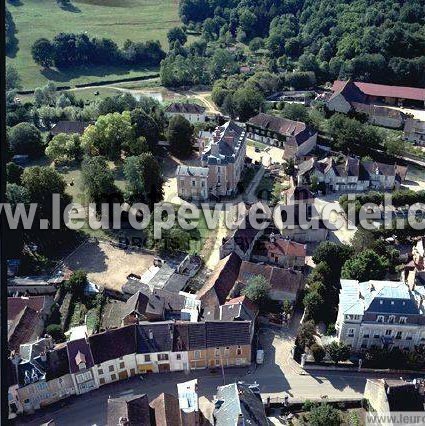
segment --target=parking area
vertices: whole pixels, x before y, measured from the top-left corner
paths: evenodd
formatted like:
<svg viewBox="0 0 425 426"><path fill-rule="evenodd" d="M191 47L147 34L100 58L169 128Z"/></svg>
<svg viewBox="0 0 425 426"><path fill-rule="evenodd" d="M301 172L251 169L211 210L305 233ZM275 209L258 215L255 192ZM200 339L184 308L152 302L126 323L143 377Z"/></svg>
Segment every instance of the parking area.
<svg viewBox="0 0 425 426"><path fill-rule="evenodd" d="M154 256L148 253L132 251L115 247L107 242L86 242L70 255L64 262L65 266L73 270L82 269L87 272L89 280L110 290L120 291L122 286L126 281L126 277L131 273L141 275L153 264Z"/></svg>

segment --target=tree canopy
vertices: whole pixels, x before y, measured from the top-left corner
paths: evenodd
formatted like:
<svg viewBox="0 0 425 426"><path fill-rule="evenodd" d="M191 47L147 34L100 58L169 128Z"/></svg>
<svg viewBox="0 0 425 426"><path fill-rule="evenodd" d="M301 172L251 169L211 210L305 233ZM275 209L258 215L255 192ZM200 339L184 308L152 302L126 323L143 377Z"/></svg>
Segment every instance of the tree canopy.
<svg viewBox="0 0 425 426"><path fill-rule="evenodd" d="M170 145L170 151L177 156L181 158L189 157L193 150L193 127L190 122L180 115L176 115L171 118L169 124L167 135L167 138Z"/></svg>

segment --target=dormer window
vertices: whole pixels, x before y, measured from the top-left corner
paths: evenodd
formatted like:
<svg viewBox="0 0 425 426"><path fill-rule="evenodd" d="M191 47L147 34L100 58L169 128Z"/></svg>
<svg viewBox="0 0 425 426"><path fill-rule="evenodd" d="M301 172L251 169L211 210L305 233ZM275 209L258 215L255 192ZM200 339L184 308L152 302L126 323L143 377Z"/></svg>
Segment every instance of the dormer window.
<svg viewBox="0 0 425 426"><path fill-rule="evenodd" d="M383 323L384 321L384 316L380 315L378 315L377 318L377 322L379 322Z"/></svg>
<svg viewBox="0 0 425 426"><path fill-rule="evenodd" d="M406 324L407 320L407 317L400 317L399 322L401 324Z"/></svg>
<svg viewBox="0 0 425 426"><path fill-rule="evenodd" d="M394 315L390 315L388 319L388 323L394 323L395 319L395 316Z"/></svg>

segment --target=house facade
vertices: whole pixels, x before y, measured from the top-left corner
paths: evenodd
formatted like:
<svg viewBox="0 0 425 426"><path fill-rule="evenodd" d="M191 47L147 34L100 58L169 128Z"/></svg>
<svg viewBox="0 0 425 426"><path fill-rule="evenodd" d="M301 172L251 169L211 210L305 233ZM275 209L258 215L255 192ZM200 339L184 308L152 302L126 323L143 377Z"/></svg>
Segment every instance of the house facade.
<svg viewBox="0 0 425 426"><path fill-rule="evenodd" d="M246 125L248 138L273 146L284 148L284 158L287 159L301 157L308 154L315 149L317 141L317 132L310 128L304 123L294 121L263 113L259 113L248 121Z"/></svg>
<svg viewBox="0 0 425 426"><path fill-rule="evenodd" d="M165 116L169 119L177 115L181 115L192 124L201 123L206 121L205 107L201 106L197 104L189 103L173 103L165 108Z"/></svg>
<svg viewBox="0 0 425 426"><path fill-rule="evenodd" d="M423 288L419 287L411 289L403 282L381 281L371 281L360 283L355 280L342 280L336 326L339 341L349 345L354 351L361 351L372 347L389 348L397 347L408 351L419 345L425 345L425 313L423 303L425 296Z"/></svg>
<svg viewBox="0 0 425 426"><path fill-rule="evenodd" d="M209 169L206 167L200 167L179 165L176 170L177 182L177 193L180 198L198 201L204 201L208 199L208 175Z"/></svg>
<svg viewBox="0 0 425 426"><path fill-rule="evenodd" d="M320 160L313 158L299 164L297 177L298 185L311 184L314 177L318 183L323 183L327 190L338 192L350 192L348 191L362 192L371 189L376 189L387 190L399 187L406 177L407 171L407 167L387 164L367 160L361 161L356 157L341 155L337 157L330 156Z"/></svg>

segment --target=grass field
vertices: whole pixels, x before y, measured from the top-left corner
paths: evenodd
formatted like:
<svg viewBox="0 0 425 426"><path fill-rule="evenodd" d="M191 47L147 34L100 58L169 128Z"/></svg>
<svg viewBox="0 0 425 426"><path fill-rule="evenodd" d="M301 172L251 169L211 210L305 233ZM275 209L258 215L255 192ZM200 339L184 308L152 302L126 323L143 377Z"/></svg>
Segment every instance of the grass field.
<svg viewBox="0 0 425 426"><path fill-rule="evenodd" d="M43 37L51 39L60 32L73 32L77 33L86 32L90 36L105 37L113 39L120 45L128 38L134 41L159 40L164 49L168 48L166 34L169 29L180 24L178 13L178 1L174 0L72 0L73 11L67 11L60 8L55 0L22 0L18 5L6 4L12 15L17 29L16 36L18 42L17 49L7 59L10 63L14 64L21 76L24 89L33 89L44 84L50 79L58 85L71 85L82 83L140 76L152 73L152 69L133 69L114 67L77 68L65 73L53 70L44 73L31 57L31 47L35 40Z"/></svg>

